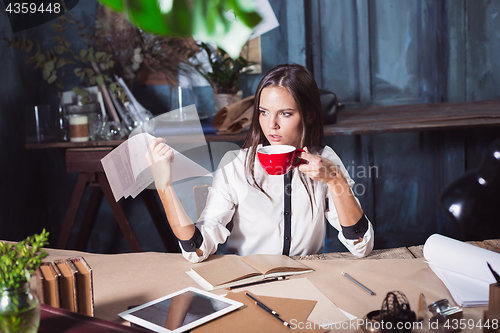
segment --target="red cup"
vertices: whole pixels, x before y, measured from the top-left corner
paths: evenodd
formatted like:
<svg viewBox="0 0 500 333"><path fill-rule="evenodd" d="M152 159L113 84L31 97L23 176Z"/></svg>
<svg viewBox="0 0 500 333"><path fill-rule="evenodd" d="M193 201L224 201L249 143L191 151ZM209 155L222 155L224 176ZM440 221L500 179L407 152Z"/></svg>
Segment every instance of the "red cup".
<svg viewBox="0 0 500 333"><path fill-rule="evenodd" d="M295 167L296 167L307 162L307 161L298 157L300 153L305 151L301 149L296 149L295 147L288 145L271 145L259 148L257 152L258 158L262 166L269 175L281 175L285 174Z"/></svg>

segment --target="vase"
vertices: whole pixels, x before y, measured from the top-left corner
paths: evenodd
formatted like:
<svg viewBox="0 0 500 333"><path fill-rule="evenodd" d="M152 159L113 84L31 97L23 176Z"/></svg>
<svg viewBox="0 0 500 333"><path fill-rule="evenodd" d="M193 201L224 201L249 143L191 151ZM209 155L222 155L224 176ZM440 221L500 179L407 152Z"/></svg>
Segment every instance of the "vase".
<svg viewBox="0 0 500 333"><path fill-rule="evenodd" d="M27 281L18 288L0 288L0 332L9 333L33 333L37 332L40 321L40 316L41 312L39 300L29 289L29 284Z"/></svg>
<svg viewBox="0 0 500 333"><path fill-rule="evenodd" d="M235 103L241 101L242 97L242 92L241 90L234 94L214 94L214 101L216 112L219 112L222 108Z"/></svg>

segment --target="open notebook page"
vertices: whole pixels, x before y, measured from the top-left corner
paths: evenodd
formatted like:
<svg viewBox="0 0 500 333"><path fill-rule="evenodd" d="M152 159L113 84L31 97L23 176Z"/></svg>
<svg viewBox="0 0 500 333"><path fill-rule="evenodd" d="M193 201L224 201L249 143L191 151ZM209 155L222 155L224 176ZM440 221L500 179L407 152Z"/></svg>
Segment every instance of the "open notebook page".
<svg viewBox="0 0 500 333"><path fill-rule="evenodd" d="M311 269L300 262L292 259L287 256L281 255L255 254L252 254L242 257L241 256L241 260L253 267L259 271L263 274L267 274L277 272L287 272L306 271Z"/></svg>

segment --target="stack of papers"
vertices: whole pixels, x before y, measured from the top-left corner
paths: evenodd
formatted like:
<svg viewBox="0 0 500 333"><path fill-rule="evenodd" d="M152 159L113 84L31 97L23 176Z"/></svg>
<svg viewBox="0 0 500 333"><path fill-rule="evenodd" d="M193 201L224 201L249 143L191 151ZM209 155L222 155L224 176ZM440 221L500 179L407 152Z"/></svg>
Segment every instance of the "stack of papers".
<svg viewBox="0 0 500 333"><path fill-rule="evenodd" d="M102 165L108 180L116 202L122 197L126 198L131 195L134 198L143 190L149 186L154 180L146 159L149 144L155 137L147 133L142 133L132 136L113 150L101 160ZM193 177L212 176L211 172L191 160L176 150L172 148L174 155L174 160L172 167L173 182Z"/></svg>
<svg viewBox="0 0 500 333"><path fill-rule="evenodd" d="M494 270L500 273L500 254L450 238L441 235L435 234L429 237L424 246L424 257L428 262L430 267L446 286L457 304L462 307L483 306L487 306L489 298L489 285L496 282L492 274L487 265L487 261Z"/></svg>

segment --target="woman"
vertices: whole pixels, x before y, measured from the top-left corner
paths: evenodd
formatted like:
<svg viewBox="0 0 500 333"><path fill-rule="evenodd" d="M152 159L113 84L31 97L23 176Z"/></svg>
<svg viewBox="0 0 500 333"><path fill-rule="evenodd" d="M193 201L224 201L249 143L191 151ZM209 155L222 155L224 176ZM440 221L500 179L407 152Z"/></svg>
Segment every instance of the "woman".
<svg viewBox="0 0 500 333"><path fill-rule="evenodd" d="M184 257L193 262L200 262L216 251L219 244L227 241L227 250L242 255L256 253L298 255L322 253L326 229L325 218L339 231L338 238L350 252L358 256L364 256L372 250L374 239L372 226L364 214L351 189L354 185L340 159L330 147L325 146L321 105L318 88L311 73L303 66L285 64L271 69L261 81L256 91L253 118L243 148L226 154L215 174L207 199L207 204L196 225L187 216L172 187L170 165L173 161L173 153L162 138L152 140L147 158L155 179L155 183L170 224L181 245ZM256 158L257 149L263 145L291 145L304 150L300 157L308 162L280 176L271 176L266 173Z"/></svg>

